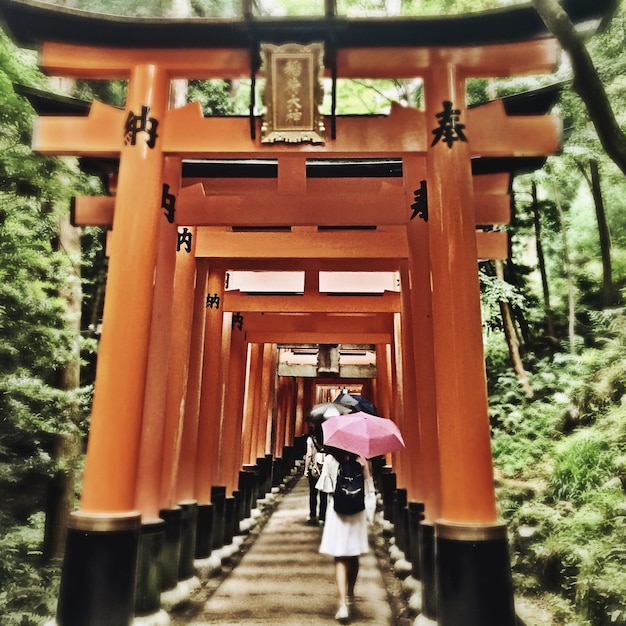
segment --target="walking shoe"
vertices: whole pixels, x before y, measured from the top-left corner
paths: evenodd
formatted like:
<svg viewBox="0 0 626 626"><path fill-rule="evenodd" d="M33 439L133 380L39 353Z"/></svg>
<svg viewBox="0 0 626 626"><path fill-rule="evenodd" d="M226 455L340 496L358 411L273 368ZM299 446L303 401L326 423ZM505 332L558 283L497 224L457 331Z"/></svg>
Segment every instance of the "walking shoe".
<svg viewBox="0 0 626 626"><path fill-rule="evenodd" d="M346 604L342 604L339 608L335 616L336 620L343 623L348 620L349 615L349 611L347 606Z"/></svg>

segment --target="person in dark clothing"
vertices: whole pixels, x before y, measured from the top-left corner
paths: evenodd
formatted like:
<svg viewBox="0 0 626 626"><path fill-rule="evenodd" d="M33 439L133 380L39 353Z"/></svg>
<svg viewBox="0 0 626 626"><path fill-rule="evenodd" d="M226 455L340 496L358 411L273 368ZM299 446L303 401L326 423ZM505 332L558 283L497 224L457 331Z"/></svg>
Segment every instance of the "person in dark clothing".
<svg viewBox="0 0 626 626"><path fill-rule="evenodd" d="M307 447L305 459L305 463L304 476L308 478L309 486L309 518L307 523L312 524L325 523L327 504L327 494L319 491L315 487L319 478L325 455L322 447L316 435L315 428L312 427L307 438ZM319 501L319 518L318 515L318 499Z"/></svg>

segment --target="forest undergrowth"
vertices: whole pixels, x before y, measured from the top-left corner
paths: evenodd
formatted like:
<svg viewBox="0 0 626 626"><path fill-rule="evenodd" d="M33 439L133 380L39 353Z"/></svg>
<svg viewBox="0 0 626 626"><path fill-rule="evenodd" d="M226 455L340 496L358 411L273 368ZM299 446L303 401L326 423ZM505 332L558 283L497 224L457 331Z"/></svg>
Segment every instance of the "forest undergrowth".
<svg viewBox="0 0 626 626"><path fill-rule="evenodd" d="M580 349L577 354L561 353L534 362L529 354L526 358L534 393L532 400L525 397L514 374L504 373L496 361L503 356L496 345L487 351L490 386L490 406L494 459L496 469L498 502L502 518L508 523L514 583L517 595L531 598L550 610L553 624L572 626L626 626L626 318L622 310L594 314L594 346Z"/></svg>

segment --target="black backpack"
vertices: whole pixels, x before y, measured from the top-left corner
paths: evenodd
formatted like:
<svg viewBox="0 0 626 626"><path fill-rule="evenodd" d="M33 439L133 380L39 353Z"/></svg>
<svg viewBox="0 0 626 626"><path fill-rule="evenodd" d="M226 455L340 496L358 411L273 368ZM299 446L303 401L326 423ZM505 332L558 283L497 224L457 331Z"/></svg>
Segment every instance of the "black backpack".
<svg viewBox="0 0 626 626"><path fill-rule="evenodd" d="M340 461L334 495L334 509L338 514L347 515L355 514L365 509L364 495L364 487L363 466L355 459L349 459Z"/></svg>

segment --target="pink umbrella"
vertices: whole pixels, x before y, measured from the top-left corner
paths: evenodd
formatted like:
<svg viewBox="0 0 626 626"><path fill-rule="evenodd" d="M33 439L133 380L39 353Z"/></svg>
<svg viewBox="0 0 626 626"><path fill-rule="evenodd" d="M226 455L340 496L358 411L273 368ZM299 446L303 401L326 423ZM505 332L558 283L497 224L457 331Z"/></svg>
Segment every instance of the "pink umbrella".
<svg viewBox="0 0 626 626"><path fill-rule="evenodd" d="M362 412L350 414L334 416L321 423L324 435L324 445L341 449L355 453L365 458L370 458L404 449L405 445L401 434L396 424L389 419L378 417Z"/></svg>

